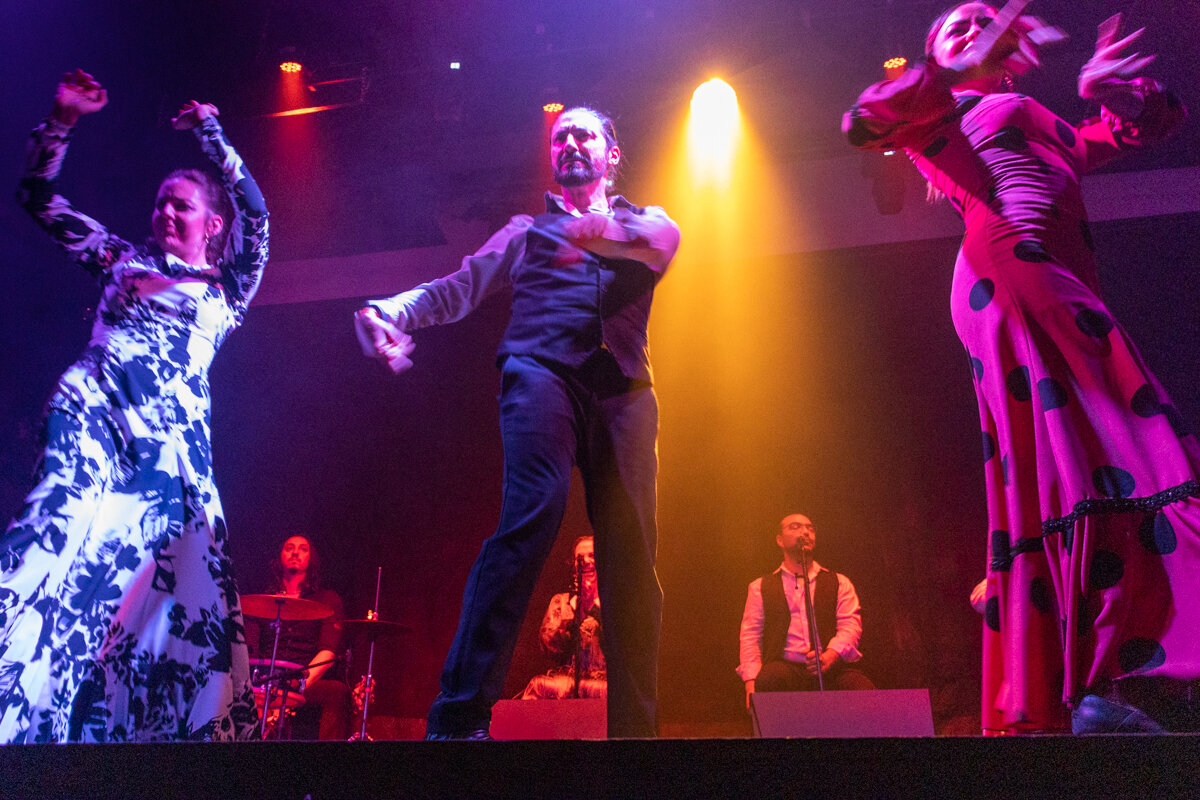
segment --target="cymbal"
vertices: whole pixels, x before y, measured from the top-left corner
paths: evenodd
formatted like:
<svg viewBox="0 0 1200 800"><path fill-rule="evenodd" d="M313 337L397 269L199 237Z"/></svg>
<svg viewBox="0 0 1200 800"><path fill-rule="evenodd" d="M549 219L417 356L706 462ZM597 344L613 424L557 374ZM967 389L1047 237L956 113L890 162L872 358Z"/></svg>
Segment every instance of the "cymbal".
<svg viewBox="0 0 1200 800"><path fill-rule="evenodd" d="M263 594L240 596L242 610L245 615L262 619L275 619L278 612L279 619L290 621L319 620L331 616L334 612L328 605L311 600L281 595Z"/></svg>
<svg viewBox="0 0 1200 800"><path fill-rule="evenodd" d="M375 638L398 635L404 632L411 632L411 627L401 623L372 619L354 619L350 620L344 620L337 624L337 627L352 635L366 634L369 638Z"/></svg>

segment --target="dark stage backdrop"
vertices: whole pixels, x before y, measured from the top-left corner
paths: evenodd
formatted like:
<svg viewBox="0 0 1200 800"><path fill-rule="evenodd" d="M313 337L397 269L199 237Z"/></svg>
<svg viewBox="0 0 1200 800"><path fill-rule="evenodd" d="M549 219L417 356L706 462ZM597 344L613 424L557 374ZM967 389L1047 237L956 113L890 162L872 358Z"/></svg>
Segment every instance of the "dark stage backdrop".
<svg viewBox="0 0 1200 800"><path fill-rule="evenodd" d="M854 579L863 601L870 672L885 687L930 687L941 729L971 732L978 699L978 621L966 597L983 572L985 521L977 419L966 360L950 325L947 297L956 240L933 240L761 260L736 266L745 279L767 286L818 286L819 296L762 298L764 303L818 309L805 326L806 348L827 354L804 374L775 354L793 331L767 331L750 359L763 365L762 380L782 387L785 403L770 407L760 464L749 464L720 446L722 430L768 410L714 399L731 397L725 376L677 365L703 363L702 352L656 351L662 420L660 490L660 573L666 597L660 676L663 721L698 726L744 722L737 664L737 631L747 582L777 565L776 523L787 512L804 511L820 525L819 559ZM439 667L453 633L468 567L498 516L501 466L493 353L507 317L505 298L495 298L461 323L418 333L417 368L397 379L359 355L350 322L358 299L256 307L220 353L213 371L215 461L241 587L248 593L265 589L268 562L288 534L307 533L323 553L327 583L344 595L349 616L361 617L373 602L377 567L382 569L381 617L411 625L411 634L383 645L377 659L382 714L421 717L436 692ZM0 514L14 514L28 485L41 409L57 376L84 346L95 289L25 223L9 214L2 217L10 234L0 257L0 289L7 301L0 334ZM1200 300L1193 286L1200 261L1200 218L1188 215L1096 224L1106 297L1193 426L1200 420ZM545 665L535 644L537 624L551 594L566 585L569 545L588 528L577 490L558 544L538 587L507 687L510 696ZM54 291L31 290L27 270L53 277ZM659 302L669 301L673 276L667 276Z"/></svg>

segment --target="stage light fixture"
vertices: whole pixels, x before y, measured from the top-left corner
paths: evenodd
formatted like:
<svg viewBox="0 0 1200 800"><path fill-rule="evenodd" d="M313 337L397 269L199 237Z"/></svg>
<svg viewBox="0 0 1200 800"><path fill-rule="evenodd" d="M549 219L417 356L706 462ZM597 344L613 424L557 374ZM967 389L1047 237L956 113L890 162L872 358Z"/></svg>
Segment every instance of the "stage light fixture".
<svg viewBox="0 0 1200 800"><path fill-rule="evenodd" d="M301 77L312 78L308 72L283 74L279 82L279 93L276 100L278 111L263 115L269 117L285 117L303 115L364 104L369 86L369 76L366 68L362 68L357 74L344 77L337 77L316 81L312 80L302 81Z"/></svg>
<svg viewBox="0 0 1200 800"><path fill-rule="evenodd" d="M732 120L736 120L738 108L736 92L728 83L719 78L713 78L703 83L694 91L691 102L692 116L700 117L707 121L719 124L727 124Z"/></svg>
<svg viewBox="0 0 1200 800"><path fill-rule="evenodd" d="M564 110L564 104L557 102L548 102L543 105L543 111L548 114L558 114Z"/></svg>
<svg viewBox="0 0 1200 800"><path fill-rule="evenodd" d="M289 60L280 63L279 67L282 72L287 73L299 73L303 69L302 64L296 61Z"/></svg>
<svg viewBox="0 0 1200 800"><path fill-rule="evenodd" d="M902 75L906 68L907 64L907 59L902 56L896 56L885 61L883 65L885 76L888 80L893 80Z"/></svg>
<svg viewBox="0 0 1200 800"><path fill-rule="evenodd" d="M462 65L460 61L451 61L449 67L452 70L461 70Z"/></svg>

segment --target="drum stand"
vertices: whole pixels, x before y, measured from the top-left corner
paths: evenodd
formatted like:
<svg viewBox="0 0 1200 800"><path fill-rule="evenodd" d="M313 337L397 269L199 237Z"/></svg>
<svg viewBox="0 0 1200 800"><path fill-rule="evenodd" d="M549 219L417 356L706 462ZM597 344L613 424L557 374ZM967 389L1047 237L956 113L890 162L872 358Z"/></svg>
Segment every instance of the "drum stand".
<svg viewBox="0 0 1200 800"><path fill-rule="evenodd" d="M352 735L348 741L373 741L367 733L367 723L370 703L374 688L372 670L377 634L368 632L369 645L367 670L365 676L365 686L362 713L359 732ZM374 607L367 612L366 620L378 621L378 612L382 567L377 567L377 583Z"/></svg>
<svg viewBox="0 0 1200 800"><path fill-rule="evenodd" d="M267 736L267 720L270 715L271 705L275 691L279 688L280 702L278 721L276 726L277 738L281 738L287 699L287 694L280 685L281 681L275 673L278 646L281 633L281 622L282 608L286 598L281 596L276 604L276 614L271 626L274 630L274 638L271 657L268 669L268 679L265 683L265 698L263 713L260 722L260 733L259 738L265 740Z"/></svg>
<svg viewBox="0 0 1200 800"><path fill-rule="evenodd" d="M369 635L369 644L367 670L364 678L364 691L360 726L360 730L351 736L347 741L374 741L367 733L367 724L369 709L374 687L372 673L376 639L375 635ZM369 611L367 619L377 619L376 611Z"/></svg>

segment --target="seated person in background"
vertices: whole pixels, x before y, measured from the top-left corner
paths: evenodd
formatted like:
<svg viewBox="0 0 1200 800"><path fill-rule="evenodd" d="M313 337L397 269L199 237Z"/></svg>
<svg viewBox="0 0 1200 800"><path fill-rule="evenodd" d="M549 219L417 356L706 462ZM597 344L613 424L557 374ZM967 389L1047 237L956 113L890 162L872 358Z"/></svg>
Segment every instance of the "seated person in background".
<svg viewBox="0 0 1200 800"><path fill-rule="evenodd" d="M557 663L546 674L535 676L520 695L520 699L558 699L576 697L607 698L607 686L604 657L601 646L600 602L598 594L593 537L585 536L577 540L573 550L571 591L553 595L540 628L540 640L543 651ZM578 660L580 679L576 695L575 674Z"/></svg>
<svg viewBox="0 0 1200 800"><path fill-rule="evenodd" d="M783 563L773 572L750 583L740 633L740 663L737 670L745 684L747 708L754 691L806 691L818 688L817 661L819 657L826 689L848 690L875 689L873 683L853 664L863 657L858 649L862 632L861 612L858 597L850 580L823 567L811 557L816 541L815 526L804 514L791 514L783 519L776 541L783 553ZM819 655L814 648L808 621L808 601L812 603L822 649ZM805 598L803 572L806 560L811 596Z"/></svg>
<svg viewBox="0 0 1200 800"><path fill-rule="evenodd" d="M307 537L295 534L284 542L278 559L272 562L273 582L270 593L315 601L332 608L332 616L317 620L282 621L276 658L277 662L289 662L310 666L305 672L305 704L298 709L290 727L290 738L297 739L345 740L350 736L352 712L349 687L341 677L342 672L334 662L340 639L340 630L336 627L343 617L343 602L335 592L320 587L319 578L320 559ZM270 621L259 618L246 617L246 638L252 659L269 659L272 654L275 633Z"/></svg>

